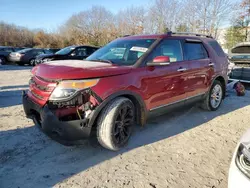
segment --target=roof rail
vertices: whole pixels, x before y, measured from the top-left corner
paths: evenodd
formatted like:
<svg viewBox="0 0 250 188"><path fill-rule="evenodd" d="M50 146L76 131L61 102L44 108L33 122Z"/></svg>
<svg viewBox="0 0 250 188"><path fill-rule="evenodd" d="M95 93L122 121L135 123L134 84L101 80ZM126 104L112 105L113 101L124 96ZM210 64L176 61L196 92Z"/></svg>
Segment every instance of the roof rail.
<svg viewBox="0 0 250 188"><path fill-rule="evenodd" d="M185 32L174 32L171 31L167 32L167 35L171 36L174 35L185 35L196 36L201 37L214 38L210 35L200 34L199 33Z"/></svg>
<svg viewBox="0 0 250 188"><path fill-rule="evenodd" d="M125 35L121 37L127 37L131 35Z"/></svg>

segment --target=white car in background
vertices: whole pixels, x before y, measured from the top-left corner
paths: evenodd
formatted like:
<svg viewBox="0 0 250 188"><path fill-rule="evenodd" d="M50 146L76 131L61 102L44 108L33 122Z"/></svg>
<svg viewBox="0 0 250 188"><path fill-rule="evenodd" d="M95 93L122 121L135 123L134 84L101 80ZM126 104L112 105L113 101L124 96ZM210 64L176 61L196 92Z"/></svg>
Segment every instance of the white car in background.
<svg viewBox="0 0 250 188"><path fill-rule="evenodd" d="M230 167L229 172L228 184L228 188L250 188L250 128L242 137L239 142L233 156Z"/></svg>

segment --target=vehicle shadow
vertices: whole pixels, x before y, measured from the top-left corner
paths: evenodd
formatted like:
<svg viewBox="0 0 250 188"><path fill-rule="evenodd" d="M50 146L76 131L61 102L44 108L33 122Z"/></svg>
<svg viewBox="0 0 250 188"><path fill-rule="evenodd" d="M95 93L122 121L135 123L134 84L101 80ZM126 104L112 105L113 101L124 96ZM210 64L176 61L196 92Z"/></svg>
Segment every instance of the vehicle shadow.
<svg viewBox="0 0 250 188"><path fill-rule="evenodd" d="M27 90L29 86L27 85L18 85L16 86L6 86L0 87L0 108L13 106L22 104L22 92L23 90ZM15 90L10 90L13 89Z"/></svg>
<svg viewBox="0 0 250 188"><path fill-rule="evenodd" d="M26 128L3 131L0 132L0 141L1 145L0 158L0 187L15 187L25 185L25 187L51 187L74 175L84 171L105 161L144 146L160 141L165 140L169 138L201 125L221 115L229 113L246 106L250 105L250 95L249 91L245 97L240 97L234 96L227 97L221 107L218 111L210 112L204 111L196 107L189 107L149 120L145 127L136 127L133 135L128 145L122 150L117 152L113 152L105 149L100 146L93 140L85 142L79 146L65 147L51 140L42 133L34 126ZM234 102L238 100L241 102Z"/></svg>

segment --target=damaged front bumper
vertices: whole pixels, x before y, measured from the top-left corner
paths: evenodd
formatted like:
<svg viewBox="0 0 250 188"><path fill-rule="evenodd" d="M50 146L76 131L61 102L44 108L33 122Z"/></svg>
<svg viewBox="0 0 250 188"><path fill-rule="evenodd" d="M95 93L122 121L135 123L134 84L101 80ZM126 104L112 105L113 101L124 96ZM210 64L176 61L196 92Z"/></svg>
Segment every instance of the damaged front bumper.
<svg viewBox="0 0 250 188"><path fill-rule="evenodd" d="M63 121L59 120L57 116L51 111L46 104L43 108L34 102L24 93L23 96L23 106L25 113L27 117L33 119L36 125L38 125L41 130L47 135L51 138L61 143L61 144L68 145L68 143L74 141L81 140L90 136L92 126L89 126L89 119L83 119L67 121Z"/></svg>

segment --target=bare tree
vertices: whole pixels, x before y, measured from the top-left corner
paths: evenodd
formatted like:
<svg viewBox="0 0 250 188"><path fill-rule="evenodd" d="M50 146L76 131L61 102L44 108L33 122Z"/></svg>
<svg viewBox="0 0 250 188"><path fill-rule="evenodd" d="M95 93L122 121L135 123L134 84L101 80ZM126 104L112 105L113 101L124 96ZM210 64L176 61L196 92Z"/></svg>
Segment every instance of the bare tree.
<svg viewBox="0 0 250 188"><path fill-rule="evenodd" d="M72 16L66 23L64 27L64 33L70 33L70 36L73 36L77 38L76 42L79 43L87 43L97 45L102 45L108 42L109 40L109 36L111 36L106 33L114 28L114 18L111 12L100 6L94 6L89 10L81 12Z"/></svg>
<svg viewBox="0 0 250 188"><path fill-rule="evenodd" d="M139 34L143 33L144 29L145 17L145 11L143 7L136 7L132 6L124 10L119 11L116 17L117 17L117 29L120 35L128 35L126 34L132 35Z"/></svg>
<svg viewBox="0 0 250 188"><path fill-rule="evenodd" d="M173 30L179 22L179 16L180 4L178 0L155 0L153 5L150 8L148 14L148 18L152 24L151 31L151 32L162 33L166 31L166 27L169 30Z"/></svg>

